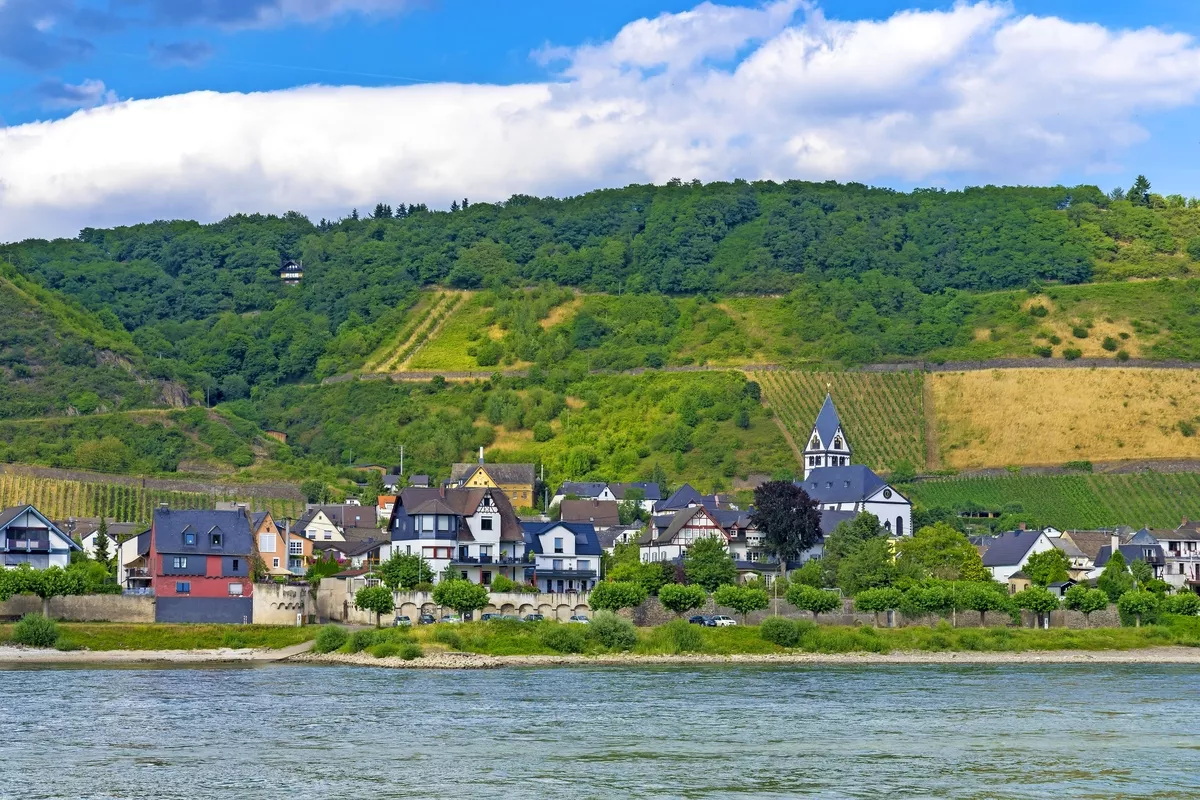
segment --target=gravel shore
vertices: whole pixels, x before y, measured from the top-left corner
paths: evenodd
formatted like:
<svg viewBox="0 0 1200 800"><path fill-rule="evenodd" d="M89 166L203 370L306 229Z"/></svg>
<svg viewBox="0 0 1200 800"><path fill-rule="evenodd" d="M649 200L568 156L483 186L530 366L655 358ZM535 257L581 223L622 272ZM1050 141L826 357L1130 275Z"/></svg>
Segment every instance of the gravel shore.
<svg viewBox="0 0 1200 800"><path fill-rule="evenodd" d="M233 663L262 663L285 660L306 652L312 645L307 642L293 647L279 649L225 648L206 650L128 650L92 651L86 650L64 651L5 645L0 646L0 667L8 665L23 665L34 666L42 664L118 665L155 663L166 664Z"/></svg>

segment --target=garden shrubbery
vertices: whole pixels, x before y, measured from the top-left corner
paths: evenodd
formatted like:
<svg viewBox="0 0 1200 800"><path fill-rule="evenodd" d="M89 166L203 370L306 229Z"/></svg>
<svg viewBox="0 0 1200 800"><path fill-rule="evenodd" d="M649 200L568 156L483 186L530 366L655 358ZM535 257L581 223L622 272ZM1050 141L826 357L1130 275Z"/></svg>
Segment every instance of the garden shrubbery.
<svg viewBox="0 0 1200 800"><path fill-rule="evenodd" d="M31 647L42 648L53 648L57 642L59 637L58 627L55 622L39 614L26 614L14 627L12 639L15 643Z"/></svg>

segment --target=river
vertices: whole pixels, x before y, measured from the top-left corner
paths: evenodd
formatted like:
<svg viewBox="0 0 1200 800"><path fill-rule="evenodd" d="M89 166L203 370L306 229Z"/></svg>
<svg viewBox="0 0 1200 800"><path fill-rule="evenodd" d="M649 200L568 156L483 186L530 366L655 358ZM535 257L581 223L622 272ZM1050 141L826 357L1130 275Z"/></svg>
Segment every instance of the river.
<svg viewBox="0 0 1200 800"><path fill-rule="evenodd" d="M1200 669L1184 665L1015 665L1010 666L730 667L511 669L453 672L288 665L249 668L0 670L6 697L0 710L0 797L29 798L539 798L920 797L959 798L1115 797L1194 798L1200 796Z"/></svg>

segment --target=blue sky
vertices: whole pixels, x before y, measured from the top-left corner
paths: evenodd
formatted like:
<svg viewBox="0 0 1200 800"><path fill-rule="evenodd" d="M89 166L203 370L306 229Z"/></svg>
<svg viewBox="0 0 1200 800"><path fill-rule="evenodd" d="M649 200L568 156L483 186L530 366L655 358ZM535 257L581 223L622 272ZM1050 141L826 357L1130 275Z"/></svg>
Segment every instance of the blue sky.
<svg viewBox="0 0 1200 800"><path fill-rule="evenodd" d="M1139 171L1149 175L1157 190L1200 195L1200 1L1015 0L1013 3L827 0L810 9L801 0L763 3L721 0L716 5L672 0L478 2L474 0L0 0L0 210L17 214L0 238L17 236L28 219L40 219L37 233L71 233L72 225L136 221L147 213L214 218L238 210L281 211L300 191L280 152L304 164L320 163L323 150L336 142L336 131L312 133L282 149L273 137L254 138L268 106L289 125L313 127L335 113L397 128L394 149L385 136L357 144L384 150L390 181L362 187L364 164L332 164L300 211L333 214L348 203L369 203L382 187L403 183L436 203L474 190L480 199L501 199L514 191L573 192L596 186L660 179L676 172L709 180L731 176L856 180L900 187L975 183L1090 182L1126 186ZM488 118L486 140L462 139L461 148L479 148L479 159L435 169L440 153L430 142L461 135L477 115ZM172 149L168 139L213 118L246 136L220 151L200 140ZM565 126L557 139L577 146L540 171L530 160L544 146L534 114L550 115ZM157 167L147 167L146 183L169 167L166 187L124 179L96 188L145 154ZM226 196L205 180L215 169L236 185L236 176L257 175L254 191ZM119 152L132 131L162 130L153 150ZM54 194L34 184L79 180L89 191ZM91 147L85 166L50 167ZM319 84L339 91L315 95L297 88ZM927 37L925 58L905 38ZM512 89L516 84L542 88L541 98ZM830 65L815 59L823 41L830 49ZM498 88L475 96L465 88L476 83ZM746 105L747 92L764 89L758 105ZM537 57L545 48L559 48L555 60ZM363 96L346 87L371 87L381 91ZM261 149L265 156L246 161L244 151ZM231 92L269 94L239 101ZM45 222L46 212L61 211L61 221ZM431 84L427 92L390 90Z"/></svg>

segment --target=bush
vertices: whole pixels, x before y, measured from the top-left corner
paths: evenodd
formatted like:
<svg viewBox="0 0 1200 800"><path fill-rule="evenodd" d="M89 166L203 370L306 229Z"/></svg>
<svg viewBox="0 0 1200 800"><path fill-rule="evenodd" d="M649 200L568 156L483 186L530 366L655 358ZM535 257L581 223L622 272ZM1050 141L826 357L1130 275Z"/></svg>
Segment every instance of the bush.
<svg viewBox="0 0 1200 800"><path fill-rule="evenodd" d="M514 591L517 585L515 582L505 576L501 575L494 578L491 583L490 587L490 591L494 593L506 593Z"/></svg>
<svg viewBox="0 0 1200 800"><path fill-rule="evenodd" d="M1178 423L1178 427L1182 436L1189 438L1195 436L1196 432L1195 426L1187 420L1182 420Z"/></svg>
<svg viewBox="0 0 1200 800"><path fill-rule="evenodd" d="M1128 361L1130 357L1129 353L1126 350L1122 349L1117 352L1116 356L1117 360L1123 362Z"/></svg>
<svg viewBox="0 0 1200 800"><path fill-rule="evenodd" d="M54 647L59 637L58 627L55 622L40 615L31 613L24 616L13 628L12 641L18 644L38 648L50 648Z"/></svg>
<svg viewBox="0 0 1200 800"><path fill-rule="evenodd" d="M1075 339L1084 339L1088 337L1089 333L1088 329L1083 326L1074 326L1072 329L1072 334Z"/></svg>
<svg viewBox="0 0 1200 800"><path fill-rule="evenodd" d="M377 642L375 631L371 630L360 630L353 633L349 639L349 652L356 653L369 648Z"/></svg>
<svg viewBox="0 0 1200 800"><path fill-rule="evenodd" d="M698 627L690 624L683 620L675 620L662 627L675 653L682 653L697 652L703 648L703 637Z"/></svg>
<svg viewBox="0 0 1200 800"><path fill-rule="evenodd" d="M624 651L632 649L637 642L637 635L636 630L632 622L609 611L597 611L588 627L588 634L601 645L607 649Z"/></svg>
<svg viewBox="0 0 1200 800"><path fill-rule="evenodd" d="M548 626L541 632L541 640L544 645L560 653L582 653L586 646L586 635L581 625L557 624Z"/></svg>
<svg viewBox="0 0 1200 800"><path fill-rule="evenodd" d="M1058 335L1054 334L1049 337L1048 341L1049 341L1051 345L1057 345L1061 344L1062 339Z"/></svg>
<svg viewBox="0 0 1200 800"><path fill-rule="evenodd" d="M553 438L554 434L550 424L543 422L538 422L533 427L533 437L535 442L546 442Z"/></svg>
<svg viewBox="0 0 1200 800"><path fill-rule="evenodd" d="M1030 315L1037 318L1042 318L1048 315L1048 310L1044 305L1039 304L1030 306L1029 311Z"/></svg>
<svg viewBox="0 0 1200 800"><path fill-rule="evenodd" d="M791 620L778 617L769 617L763 621L759 627L760 637L764 640L786 648L795 648L800 642L801 632Z"/></svg>
<svg viewBox="0 0 1200 800"><path fill-rule="evenodd" d="M335 625L327 625L322 627L315 638L313 651L320 654L332 652L342 647L347 641L349 636L345 629Z"/></svg>
<svg viewBox="0 0 1200 800"><path fill-rule="evenodd" d="M393 656L399 651L400 645L393 642L386 642L374 646L370 648L371 654L378 658L385 658Z"/></svg>
<svg viewBox="0 0 1200 800"><path fill-rule="evenodd" d="M1116 339L1110 336L1103 338L1102 347L1105 351L1114 352L1118 349L1118 343Z"/></svg>
<svg viewBox="0 0 1200 800"><path fill-rule="evenodd" d="M423 651L420 645L414 642L408 642L400 645L398 654L400 658L407 661L414 660L423 656Z"/></svg>
<svg viewBox="0 0 1200 800"><path fill-rule="evenodd" d="M1082 355L1082 350L1075 348L1064 348L1063 353L1063 358L1066 360L1071 361L1079 359Z"/></svg>
<svg viewBox="0 0 1200 800"><path fill-rule="evenodd" d="M1033 348L1033 352L1037 355L1043 358L1050 358L1053 354L1053 349L1049 346L1038 346Z"/></svg>
<svg viewBox="0 0 1200 800"><path fill-rule="evenodd" d="M462 640L457 631L445 626L438 626L434 633L434 640L447 645L455 650L462 650L463 645Z"/></svg>
<svg viewBox="0 0 1200 800"><path fill-rule="evenodd" d="M1200 595L1189 593L1170 596L1164 599L1161 605L1161 610L1166 613L1175 614L1186 616L1195 616L1200 613Z"/></svg>

